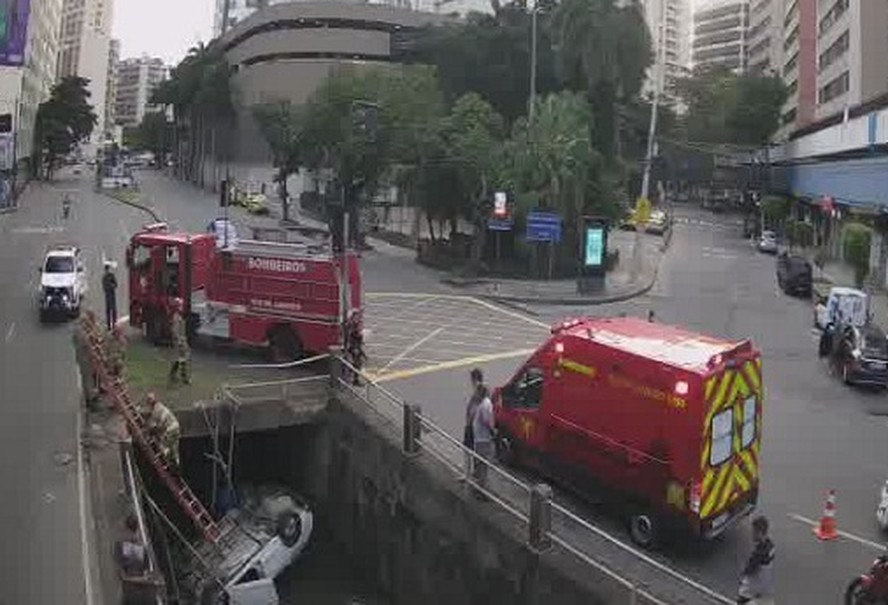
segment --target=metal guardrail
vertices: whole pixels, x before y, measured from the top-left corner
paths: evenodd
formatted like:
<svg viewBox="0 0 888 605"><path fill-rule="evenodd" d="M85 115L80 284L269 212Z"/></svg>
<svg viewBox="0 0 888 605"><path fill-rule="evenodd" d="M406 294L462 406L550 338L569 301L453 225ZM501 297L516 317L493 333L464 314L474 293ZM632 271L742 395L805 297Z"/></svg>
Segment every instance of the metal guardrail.
<svg viewBox="0 0 888 605"><path fill-rule="evenodd" d="M370 409L400 430L405 452L411 454L425 453L450 471L456 480L462 481L510 514L527 527L530 545L541 550L550 545L572 555L585 564L595 568L611 585L608 589L623 593L630 604L647 603L658 605L689 603L716 603L722 605L732 605L736 602L686 576L597 527L560 504L542 496L549 487L538 485L533 486L496 464L488 464L488 479L482 486L468 470L471 465L485 464L485 460L422 413L419 407L406 402L361 372L340 356L332 356L331 361L331 382L333 386L350 392Z"/></svg>
<svg viewBox="0 0 888 605"><path fill-rule="evenodd" d="M221 391L222 397L226 398L239 406L247 404L261 402L286 401L317 390L318 386L326 386L329 377L322 375L311 376L292 379L222 386Z"/></svg>

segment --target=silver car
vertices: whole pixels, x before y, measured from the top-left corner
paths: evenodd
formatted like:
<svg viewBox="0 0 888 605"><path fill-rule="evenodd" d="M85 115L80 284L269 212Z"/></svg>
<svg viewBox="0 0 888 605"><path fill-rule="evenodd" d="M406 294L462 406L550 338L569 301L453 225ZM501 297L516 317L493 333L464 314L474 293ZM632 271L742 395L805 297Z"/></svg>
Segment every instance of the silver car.
<svg viewBox="0 0 888 605"><path fill-rule="evenodd" d="M759 251L764 253L775 254L778 252L778 242L776 233L772 231L763 231L760 238L757 246Z"/></svg>

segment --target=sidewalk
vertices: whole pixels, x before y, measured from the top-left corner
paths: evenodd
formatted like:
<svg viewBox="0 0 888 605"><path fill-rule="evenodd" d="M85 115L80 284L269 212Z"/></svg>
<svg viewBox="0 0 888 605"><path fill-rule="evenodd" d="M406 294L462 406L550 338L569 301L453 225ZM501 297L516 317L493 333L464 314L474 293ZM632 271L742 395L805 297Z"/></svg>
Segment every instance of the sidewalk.
<svg viewBox="0 0 888 605"><path fill-rule="evenodd" d="M620 260L617 267L606 276L603 290L597 293L579 294L577 286L577 278L548 281L491 278L467 279L453 277L445 278L441 281L468 295L476 296L495 301L521 303L559 305L595 305L623 301L639 296L650 290L656 281L660 260L668 247L671 233L663 237L646 234L642 236L642 269L635 277L630 272L635 236L632 232L612 231L609 240L609 250L619 250Z"/></svg>

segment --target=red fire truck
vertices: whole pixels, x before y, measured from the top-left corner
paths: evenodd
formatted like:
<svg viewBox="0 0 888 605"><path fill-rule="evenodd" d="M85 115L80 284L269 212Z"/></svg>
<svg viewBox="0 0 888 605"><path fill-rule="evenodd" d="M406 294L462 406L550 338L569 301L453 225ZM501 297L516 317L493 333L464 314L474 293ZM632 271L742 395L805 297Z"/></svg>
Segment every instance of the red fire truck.
<svg viewBox="0 0 888 605"><path fill-rule="evenodd" d="M154 342L167 340L174 299L182 299L190 335L199 334L259 346L268 346L275 361L292 360L307 352L322 352L342 342L341 325L344 317L360 324L362 313L361 277L357 256L350 252L345 255L348 278L343 292L343 255L332 255L327 247L249 240L240 240L232 247L221 247L213 234L170 233L165 223L150 225L132 237L127 253L130 325L142 330Z"/></svg>
<svg viewBox="0 0 888 605"><path fill-rule="evenodd" d="M703 538L712 538L754 510L758 494L763 395L760 354L749 340L731 342L640 319L623 317L573 320L552 327L552 336L527 360L506 386L496 389L494 397L496 420L500 435L498 453L503 462L532 466L580 491L589 491L626 511L632 540L647 547L666 529L681 529Z"/></svg>

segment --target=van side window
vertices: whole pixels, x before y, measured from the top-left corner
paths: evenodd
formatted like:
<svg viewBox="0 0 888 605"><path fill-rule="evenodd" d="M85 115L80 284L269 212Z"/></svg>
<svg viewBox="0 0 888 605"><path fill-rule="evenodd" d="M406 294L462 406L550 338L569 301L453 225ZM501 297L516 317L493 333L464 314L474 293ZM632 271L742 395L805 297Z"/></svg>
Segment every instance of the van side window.
<svg viewBox="0 0 888 605"><path fill-rule="evenodd" d="M533 409L538 409L542 403L544 378L544 373L542 369L534 367L530 367L508 388L509 392L507 396L507 405L514 408Z"/></svg>
<svg viewBox="0 0 888 605"><path fill-rule="evenodd" d="M743 419L741 439L742 448L745 448L752 444L755 439L756 433L756 427L757 403L755 395L751 395L744 401L743 410Z"/></svg>
<svg viewBox="0 0 888 605"><path fill-rule="evenodd" d="M715 415L712 420L711 433L710 466L716 466L720 465L731 458L733 442L733 406Z"/></svg>

